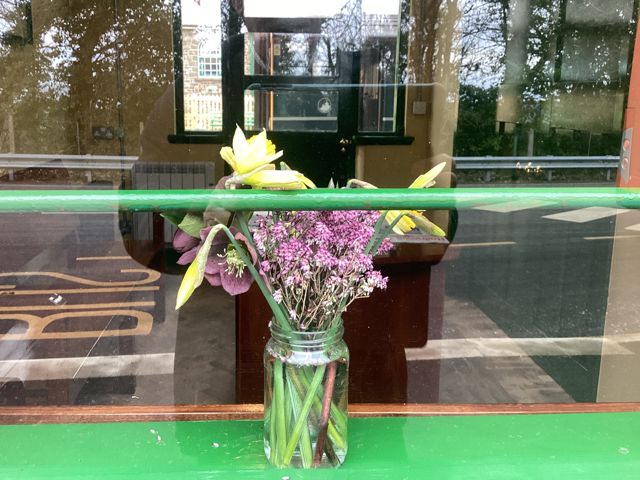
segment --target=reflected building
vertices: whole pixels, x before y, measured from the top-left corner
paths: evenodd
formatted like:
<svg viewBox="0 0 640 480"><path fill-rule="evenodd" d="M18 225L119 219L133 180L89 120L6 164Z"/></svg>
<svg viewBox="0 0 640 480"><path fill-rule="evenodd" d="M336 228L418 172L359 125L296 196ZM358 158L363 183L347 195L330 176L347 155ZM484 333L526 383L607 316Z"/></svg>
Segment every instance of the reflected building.
<svg viewBox="0 0 640 480"><path fill-rule="evenodd" d="M550 137L573 137L576 141L563 148L561 139L555 142L565 155L597 155L617 153L626 97L629 84L634 2L625 0L604 1L600 0L535 2L527 0L512 0L509 5L505 34L504 82L500 85L496 119L498 132L514 134L513 155L540 155L551 154Z"/></svg>

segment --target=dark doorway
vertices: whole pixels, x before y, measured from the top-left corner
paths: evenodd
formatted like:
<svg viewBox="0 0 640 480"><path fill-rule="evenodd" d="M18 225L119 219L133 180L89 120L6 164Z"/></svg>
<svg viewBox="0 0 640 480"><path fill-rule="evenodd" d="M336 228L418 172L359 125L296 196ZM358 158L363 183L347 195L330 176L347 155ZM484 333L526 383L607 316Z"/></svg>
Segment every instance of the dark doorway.
<svg viewBox="0 0 640 480"><path fill-rule="evenodd" d="M335 185L344 185L347 179L355 177L355 147L353 139L358 127L358 85L360 74L360 56L358 52L331 51L329 42L325 42L322 34L311 32L285 33L252 32L228 36L223 46L223 133L229 143L237 124L249 133L266 129L269 137L284 154L283 159L290 167L301 171L320 187L326 187L332 179Z"/></svg>

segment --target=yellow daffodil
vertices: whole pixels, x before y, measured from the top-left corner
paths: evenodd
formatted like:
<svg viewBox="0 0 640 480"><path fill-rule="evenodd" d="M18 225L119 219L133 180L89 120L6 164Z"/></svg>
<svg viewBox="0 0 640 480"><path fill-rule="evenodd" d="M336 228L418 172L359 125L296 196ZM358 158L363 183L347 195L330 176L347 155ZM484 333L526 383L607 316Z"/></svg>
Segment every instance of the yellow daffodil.
<svg viewBox="0 0 640 480"><path fill-rule="evenodd" d="M301 189L315 188L313 182L300 173L294 170L276 170L273 168L265 168L247 176L243 179L242 183L257 188ZM271 164L267 167L273 167Z"/></svg>
<svg viewBox="0 0 640 480"><path fill-rule="evenodd" d="M232 142L233 148L225 147L221 149L220 154L225 161L229 164L236 174L241 175L251 172L274 161L282 156L283 152L281 151L276 152L275 145L267 139L265 130L247 140L242 130L237 126Z"/></svg>
<svg viewBox="0 0 640 480"><path fill-rule="evenodd" d="M385 219L388 224L393 226L394 233L402 235L409 232L416 228L426 233L441 237L446 235L442 229L428 220L423 216L421 211L413 210L388 210L385 215ZM435 179L442 171L446 167L446 162L441 162L426 173L419 176L412 182L409 188L428 188L435 184ZM357 180L351 180L347 186L353 185L364 188L378 188L370 183Z"/></svg>
<svg viewBox="0 0 640 480"><path fill-rule="evenodd" d="M231 188L240 185L247 185L256 188L297 189L315 188L313 182L301 173L288 168L276 170L272 162L281 157L284 152L276 150L275 145L267 139L265 130L247 140L241 129L237 126L233 140L233 148L223 147L220 152L223 159L230 165L234 172L226 182L224 187Z"/></svg>
<svg viewBox="0 0 640 480"><path fill-rule="evenodd" d="M208 233L194 260L192 262L187 270L179 288L177 296L175 309L178 310L192 295L196 288L200 286L204 278L205 270L212 242L216 234L221 230L227 228L223 225L219 224L212 227Z"/></svg>
<svg viewBox="0 0 640 480"><path fill-rule="evenodd" d="M204 274L200 274L198 262L194 261L190 265L185 274L181 283L176 299L176 304L175 309L177 310L184 305L191 296L195 290L203 282Z"/></svg>

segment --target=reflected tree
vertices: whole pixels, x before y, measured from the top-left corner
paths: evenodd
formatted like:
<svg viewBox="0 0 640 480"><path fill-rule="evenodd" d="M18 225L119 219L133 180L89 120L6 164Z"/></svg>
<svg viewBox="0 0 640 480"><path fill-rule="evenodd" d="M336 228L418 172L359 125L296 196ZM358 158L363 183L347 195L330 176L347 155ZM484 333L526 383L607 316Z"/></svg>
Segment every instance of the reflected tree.
<svg viewBox="0 0 640 480"><path fill-rule="evenodd" d="M621 127L621 117L612 117L616 99L627 93L629 47L632 43L635 26L631 13L635 2L628 0L461 0L460 43L460 97L459 119L455 145L456 154L502 155L535 153L540 155L615 154L619 148L617 134ZM584 112L591 99L612 98L590 110L589 115L575 115L580 108ZM496 115L488 115L490 102L495 102Z"/></svg>
<svg viewBox="0 0 640 480"><path fill-rule="evenodd" d="M50 2L33 2L32 13L35 27L32 45L3 44L0 48L0 111L15 118L16 146L24 152L93 153L137 153L139 125L153 104L172 80L171 45L171 0L61 1ZM5 30L19 10L21 1L2 2L0 25ZM115 137L110 141L99 141L93 137L92 126L107 125Z"/></svg>

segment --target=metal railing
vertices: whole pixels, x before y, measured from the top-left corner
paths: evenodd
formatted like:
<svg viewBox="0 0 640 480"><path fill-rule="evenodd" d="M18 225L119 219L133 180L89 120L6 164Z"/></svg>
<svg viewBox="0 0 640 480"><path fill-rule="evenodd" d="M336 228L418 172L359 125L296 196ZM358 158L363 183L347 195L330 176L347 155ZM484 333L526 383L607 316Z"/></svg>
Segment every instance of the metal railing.
<svg viewBox="0 0 640 480"><path fill-rule="evenodd" d="M545 208L577 208L593 206L634 209L640 208L640 189L605 187L573 187L569 188L551 187L530 188L452 188L412 189L322 189L287 191L253 190L0 190L0 212L94 212L198 210L209 208L222 208L230 211L249 210L338 210L464 209L491 203L512 202L531 203L532 208L545 201Z"/></svg>
<svg viewBox="0 0 640 480"><path fill-rule="evenodd" d="M547 174L547 179L551 181L553 169L607 169L607 180L609 180L611 170L617 169L620 157L614 156L474 156L468 157L454 157L457 170L485 170L485 181L491 181L491 170L502 169L533 171L545 170ZM34 168L59 169L78 169L85 170L88 181L91 181L92 170L130 170L138 159L134 156L82 155L0 153L0 168L8 170L9 181L13 181L15 170Z"/></svg>
<svg viewBox="0 0 640 480"><path fill-rule="evenodd" d="M9 180L13 181L15 177L15 171L33 168L52 169L84 170L88 181L92 182L92 170L130 170L136 162L138 157L134 156L87 155L51 154L32 154L0 153L0 168L8 171Z"/></svg>
<svg viewBox="0 0 640 480"><path fill-rule="evenodd" d="M485 170L485 181L491 181L491 171L498 169L524 170L530 172L545 171L548 180L552 181L552 173L554 169L607 169L607 181L611 176L611 170L617 169L620 161L619 156L468 156L466 157L454 157L457 170Z"/></svg>

